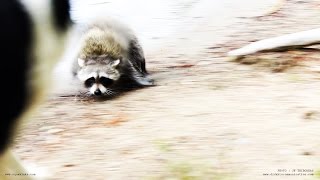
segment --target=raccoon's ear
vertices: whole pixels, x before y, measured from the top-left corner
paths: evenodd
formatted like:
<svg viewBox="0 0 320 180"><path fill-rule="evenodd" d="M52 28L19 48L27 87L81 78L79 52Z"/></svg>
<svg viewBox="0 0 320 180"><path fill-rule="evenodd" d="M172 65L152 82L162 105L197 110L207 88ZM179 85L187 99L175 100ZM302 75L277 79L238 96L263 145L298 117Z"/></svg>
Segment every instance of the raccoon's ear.
<svg viewBox="0 0 320 180"><path fill-rule="evenodd" d="M78 64L81 68L82 67L85 65L85 60L80 58L78 58Z"/></svg>
<svg viewBox="0 0 320 180"><path fill-rule="evenodd" d="M111 66L114 67L118 66L120 64L121 60L121 58L116 60L115 60L111 62Z"/></svg>

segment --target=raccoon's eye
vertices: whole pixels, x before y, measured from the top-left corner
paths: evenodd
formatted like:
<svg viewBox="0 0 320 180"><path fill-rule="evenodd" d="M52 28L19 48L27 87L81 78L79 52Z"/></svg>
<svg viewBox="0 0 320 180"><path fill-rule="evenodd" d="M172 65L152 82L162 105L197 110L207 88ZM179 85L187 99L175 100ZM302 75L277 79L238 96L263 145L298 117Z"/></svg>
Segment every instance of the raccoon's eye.
<svg viewBox="0 0 320 180"><path fill-rule="evenodd" d="M92 77L88 79L87 79L84 83L86 87L90 87L95 83L95 79L96 78Z"/></svg>
<svg viewBox="0 0 320 180"><path fill-rule="evenodd" d="M110 86L113 82L113 80L105 77L100 77L100 79L99 80L102 85L106 87Z"/></svg>

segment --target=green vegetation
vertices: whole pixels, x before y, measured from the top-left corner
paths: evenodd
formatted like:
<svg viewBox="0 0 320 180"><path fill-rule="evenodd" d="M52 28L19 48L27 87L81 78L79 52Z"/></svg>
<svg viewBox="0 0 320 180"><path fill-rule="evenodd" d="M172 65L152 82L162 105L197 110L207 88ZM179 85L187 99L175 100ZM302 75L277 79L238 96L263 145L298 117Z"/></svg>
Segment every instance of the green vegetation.
<svg viewBox="0 0 320 180"><path fill-rule="evenodd" d="M164 159L163 164L163 170L160 170L157 175L147 178L153 180L164 180L162 179L169 180L225 180L232 179L230 173L225 168L221 167L216 167L207 162L197 158L194 158L182 155L175 151L174 144L168 140L160 139L162 140L157 140L153 142L155 146L159 151Z"/></svg>
<svg viewBox="0 0 320 180"><path fill-rule="evenodd" d="M169 179L186 180L222 180L231 179L229 175L226 173L222 171L216 169L206 164L198 164L190 162L173 162L168 164L169 166Z"/></svg>
<svg viewBox="0 0 320 180"><path fill-rule="evenodd" d="M317 179L320 179L320 169L319 169L315 171L315 174L314 174Z"/></svg>

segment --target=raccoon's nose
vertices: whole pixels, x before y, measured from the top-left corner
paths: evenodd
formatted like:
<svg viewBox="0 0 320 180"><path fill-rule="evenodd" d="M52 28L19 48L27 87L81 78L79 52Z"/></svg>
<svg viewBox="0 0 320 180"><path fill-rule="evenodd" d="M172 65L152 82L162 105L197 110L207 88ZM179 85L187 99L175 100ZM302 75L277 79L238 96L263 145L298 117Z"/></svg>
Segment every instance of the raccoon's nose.
<svg viewBox="0 0 320 180"><path fill-rule="evenodd" d="M94 91L94 94L98 96L100 96L102 94L100 90L98 89Z"/></svg>

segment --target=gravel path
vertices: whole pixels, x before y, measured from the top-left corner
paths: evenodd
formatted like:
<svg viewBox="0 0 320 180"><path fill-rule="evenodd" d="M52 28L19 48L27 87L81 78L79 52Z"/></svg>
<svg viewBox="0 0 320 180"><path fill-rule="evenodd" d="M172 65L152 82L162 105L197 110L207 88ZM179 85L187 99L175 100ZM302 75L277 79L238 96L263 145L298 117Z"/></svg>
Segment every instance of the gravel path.
<svg viewBox="0 0 320 180"><path fill-rule="evenodd" d="M130 17L132 26L141 38L146 51L148 69L156 81L157 86L129 92L111 100L103 101L89 100L74 96L61 97L61 92L50 97L18 137L15 150L25 163L31 165L36 164L36 175L40 180L42 174L51 174L50 179L206 179L317 179L307 173L303 176L267 176L262 173L276 173L280 170L290 172L300 169L312 170L315 175L320 169L320 109L320 71L319 52L300 52L268 53L249 57L238 62L231 62L224 56L227 51L243 46L249 42L293 32L319 27L320 18L320 2L316 0L289 0L277 11L270 14L266 13L277 1L262 4L262 1L244 1L240 3L235 0L224 1L192 0L166 4L169 6L160 6L166 14L162 20L152 13L148 17L133 13ZM146 17L142 24L135 24L140 17ZM161 30L165 25L170 28Z"/></svg>

